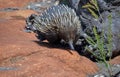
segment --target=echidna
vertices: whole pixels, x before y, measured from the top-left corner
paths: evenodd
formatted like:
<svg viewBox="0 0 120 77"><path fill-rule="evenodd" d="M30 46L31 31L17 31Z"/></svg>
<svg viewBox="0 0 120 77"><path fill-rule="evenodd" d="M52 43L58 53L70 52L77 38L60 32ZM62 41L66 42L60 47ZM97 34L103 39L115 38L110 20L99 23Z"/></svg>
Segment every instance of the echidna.
<svg viewBox="0 0 120 77"><path fill-rule="evenodd" d="M63 40L67 43L69 44L70 48L74 50L74 45L79 38L80 36L81 30L82 32L81 25L80 21L78 17L73 9L68 7L68 6L62 4L62 5L53 6L44 11L41 15L34 15L34 14L30 16L27 20L27 28L29 28L33 30L33 31L37 31L38 35L39 35L39 39L42 41L46 39L51 43L61 42L59 41Z"/></svg>

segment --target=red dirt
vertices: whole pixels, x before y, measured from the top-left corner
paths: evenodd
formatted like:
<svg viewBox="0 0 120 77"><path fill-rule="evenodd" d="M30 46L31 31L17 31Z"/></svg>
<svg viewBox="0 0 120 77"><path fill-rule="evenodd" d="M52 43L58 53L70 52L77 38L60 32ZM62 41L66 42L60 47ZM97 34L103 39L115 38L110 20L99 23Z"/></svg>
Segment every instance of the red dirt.
<svg viewBox="0 0 120 77"><path fill-rule="evenodd" d="M25 1L19 0L0 0L0 8L5 8L18 7L22 8L22 7L26 6L29 2L33 2L37 0L23 0Z"/></svg>

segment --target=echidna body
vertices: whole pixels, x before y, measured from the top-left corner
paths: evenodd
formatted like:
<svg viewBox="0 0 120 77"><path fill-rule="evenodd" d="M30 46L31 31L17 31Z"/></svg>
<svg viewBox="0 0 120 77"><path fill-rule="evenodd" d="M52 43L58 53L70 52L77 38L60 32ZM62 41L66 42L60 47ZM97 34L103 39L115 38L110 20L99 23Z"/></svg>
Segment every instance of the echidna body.
<svg viewBox="0 0 120 77"><path fill-rule="evenodd" d="M74 50L74 46L73 46L79 38L80 37L81 29L81 25L79 19L76 14L75 11L67 6L63 5L59 5L57 6L53 6L48 9L40 15L36 16L35 14L33 17L34 18L30 20L32 20L32 25L30 27L33 26L31 27L35 29L34 30L40 31L39 32L40 37L41 35L51 43L59 42L59 41L63 40L67 43L69 44L70 48ZM27 26L29 27L29 25Z"/></svg>

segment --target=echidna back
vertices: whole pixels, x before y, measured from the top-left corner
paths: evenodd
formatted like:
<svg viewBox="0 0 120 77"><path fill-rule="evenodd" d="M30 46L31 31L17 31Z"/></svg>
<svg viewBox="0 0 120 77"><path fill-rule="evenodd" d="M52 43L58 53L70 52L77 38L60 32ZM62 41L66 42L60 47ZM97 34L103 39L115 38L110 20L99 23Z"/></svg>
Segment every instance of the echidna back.
<svg viewBox="0 0 120 77"><path fill-rule="evenodd" d="M57 6L53 6L49 8L44 12L40 15L35 17L34 22L35 22L33 26L37 29L36 30L40 31L41 33L45 35L46 39L50 42L54 42L59 41L62 39L66 42L68 43L70 42L72 44L77 41L80 35L81 27L81 25L79 19L76 14L75 11L67 6L63 5L59 5Z"/></svg>

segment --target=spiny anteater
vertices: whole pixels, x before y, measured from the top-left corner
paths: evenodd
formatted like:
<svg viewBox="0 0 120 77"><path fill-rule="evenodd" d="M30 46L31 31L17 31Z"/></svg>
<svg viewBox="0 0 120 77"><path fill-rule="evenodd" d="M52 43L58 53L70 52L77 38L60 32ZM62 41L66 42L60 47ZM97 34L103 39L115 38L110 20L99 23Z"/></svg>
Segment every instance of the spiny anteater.
<svg viewBox="0 0 120 77"><path fill-rule="evenodd" d="M33 30L33 31L37 31L38 35L39 35L39 39L42 41L46 39L51 43L61 42L59 41L63 40L67 43L69 44L70 48L74 50L74 46L73 46L79 38L80 36L81 31L82 33L81 25L80 21L74 10L65 5L56 5L58 6L53 6L44 11L41 15L34 15L34 14L30 16L27 20L27 28L29 28Z"/></svg>

